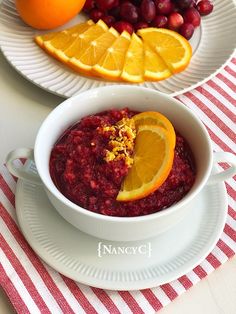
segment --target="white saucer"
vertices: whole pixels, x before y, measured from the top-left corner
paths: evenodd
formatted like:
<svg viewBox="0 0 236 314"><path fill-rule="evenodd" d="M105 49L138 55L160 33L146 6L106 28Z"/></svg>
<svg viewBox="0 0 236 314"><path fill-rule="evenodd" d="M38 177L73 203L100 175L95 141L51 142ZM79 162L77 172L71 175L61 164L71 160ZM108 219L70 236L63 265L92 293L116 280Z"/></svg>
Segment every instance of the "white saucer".
<svg viewBox="0 0 236 314"><path fill-rule="evenodd" d="M35 252L48 264L59 272L74 280L88 285L105 289L118 290L132 290L149 288L172 281L185 274L196 266L209 254L216 244L223 230L227 214L227 195L224 183L205 187L198 197L194 199L185 218L177 225L169 231L149 240L134 242L111 242L98 239L81 232L63 219L52 206L42 188L18 179L16 195L16 207L18 220L23 234ZM135 254L122 254L123 247L137 247L140 251ZM119 246L121 255L103 254L105 246L117 252ZM98 251L99 241L102 249L99 256ZM151 252L146 250L151 247Z"/></svg>

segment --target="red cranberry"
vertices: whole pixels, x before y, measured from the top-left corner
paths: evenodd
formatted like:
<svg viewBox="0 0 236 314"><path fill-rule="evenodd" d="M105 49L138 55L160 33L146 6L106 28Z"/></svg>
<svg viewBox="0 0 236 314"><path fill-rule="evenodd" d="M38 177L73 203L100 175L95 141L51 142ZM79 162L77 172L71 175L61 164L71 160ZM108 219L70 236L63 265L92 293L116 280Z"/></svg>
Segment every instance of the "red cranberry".
<svg viewBox="0 0 236 314"><path fill-rule="evenodd" d="M120 9L120 15L122 19L132 24L136 23L138 20L139 14L138 16L138 11L135 5L134 5L130 2L125 2L121 4Z"/></svg>
<svg viewBox="0 0 236 314"><path fill-rule="evenodd" d="M171 12L172 8L172 4L170 0L155 0L156 10L157 8L157 13L161 15L164 14L162 15L167 15Z"/></svg>
<svg viewBox="0 0 236 314"><path fill-rule="evenodd" d="M115 7L110 10L109 11L109 15L115 16L114 17L116 20L120 19L120 6L116 6L118 7Z"/></svg>
<svg viewBox="0 0 236 314"><path fill-rule="evenodd" d="M181 14L176 12L174 12L170 14L168 20L168 28L172 30L177 31L184 22L183 18Z"/></svg>
<svg viewBox="0 0 236 314"><path fill-rule="evenodd" d="M166 28L168 23L168 18L164 15L157 15L152 22L152 26L154 27L161 28Z"/></svg>
<svg viewBox="0 0 236 314"><path fill-rule="evenodd" d="M192 8L189 8L185 11L183 17L184 15L184 20L186 23L190 23L195 27L199 26L201 21L201 18L199 13L195 8L191 7Z"/></svg>
<svg viewBox="0 0 236 314"><path fill-rule="evenodd" d="M85 5L84 3L83 11L87 13L91 11L94 7L95 9L95 0L86 0Z"/></svg>
<svg viewBox="0 0 236 314"><path fill-rule="evenodd" d="M97 7L103 11L109 10L119 5L119 0L96 0Z"/></svg>
<svg viewBox="0 0 236 314"><path fill-rule="evenodd" d="M175 2L171 2L171 12L176 12L181 14L182 12L182 11L177 5Z"/></svg>
<svg viewBox="0 0 236 314"><path fill-rule="evenodd" d="M141 3L142 0L132 0L132 3L135 5L139 7Z"/></svg>
<svg viewBox="0 0 236 314"><path fill-rule="evenodd" d="M176 2L179 8L183 10L193 6L194 4L194 0L177 0Z"/></svg>
<svg viewBox="0 0 236 314"><path fill-rule="evenodd" d="M144 22L139 22L135 24L134 27L135 31L138 31L136 30L141 29L149 27L148 23Z"/></svg>
<svg viewBox="0 0 236 314"><path fill-rule="evenodd" d="M133 33L133 26L129 23L125 21L121 21L114 23L113 26L119 33L123 33L121 32L126 31L131 34Z"/></svg>
<svg viewBox="0 0 236 314"><path fill-rule="evenodd" d="M105 15L104 14L101 10L97 9L92 9L90 12L89 17L90 15L90 17L93 21L94 22L96 23L99 19L103 19L101 18Z"/></svg>
<svg viewBox="0 0 236 314"><path fill-rule="evenodd" d="M110 15L105 15L107 16L103 16L102 19L104 22L105 23L106 23L108 27L111 27L115 21L115 18L114 17Z"/></svg>
<svg viewBox="0 0 236 314"><path fill-rule="evenodd" d="M181 25L179 31L179 33L183 36L188 40L191 38L194 32L194 26L192 24L188 23L185 23Z"/></svg>
<svg viewBox="0 0 236 314"><path fill-rule="evenodd" d="M213 5L210 1L206 0L204 0L200 1L197 5L197 9L201 16L202 15L207 15L211 13L213 9Z"/></svg>
<svg viewBox="0 0 236 314"><path fill-rule="evenodd" d="M154 18L156 14L156 7L153 1L151 0L142 0L140 8L142 17L145 22L150 23Z"/></svg>

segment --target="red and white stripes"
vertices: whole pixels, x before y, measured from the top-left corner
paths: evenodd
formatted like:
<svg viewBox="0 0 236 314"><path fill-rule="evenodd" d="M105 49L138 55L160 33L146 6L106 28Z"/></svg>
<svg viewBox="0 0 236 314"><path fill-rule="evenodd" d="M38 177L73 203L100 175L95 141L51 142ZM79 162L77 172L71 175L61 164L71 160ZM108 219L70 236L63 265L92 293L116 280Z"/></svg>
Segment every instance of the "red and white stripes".
<svg viewBox="0 0 236 314"><path fill-rule="evenodd" d="M172 282L155 288L138 291L107 291L80 284L58 273L41 261L25 240L17 225L14 204L16 181L3 165L0 171L0 274L0 282L18 313L87 313L91 314L100 313L136 313L153 313L159 310L183 293L224 263L236 253L236 178L228 180L226 185L229 203L227 221L222 235L216 246L203 262L187 274ZM236 58L233 58L228 64L216 77L192 91L177 97L185 105L192 109L200 118L206 126L212 139L214 150L218 151L225 150L236 154L236 83Z"/></svg>

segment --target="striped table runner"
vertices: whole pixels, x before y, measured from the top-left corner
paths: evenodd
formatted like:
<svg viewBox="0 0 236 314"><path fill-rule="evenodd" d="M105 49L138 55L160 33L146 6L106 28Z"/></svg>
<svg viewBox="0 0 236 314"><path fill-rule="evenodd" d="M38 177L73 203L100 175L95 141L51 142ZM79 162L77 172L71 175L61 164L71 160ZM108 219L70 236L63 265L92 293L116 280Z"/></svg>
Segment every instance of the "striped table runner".
<svg viewBox="0 0 236 314"><path fill-rule="evenodd" d="M150 314L161 309L224 263L236 253L236 178L228 180L226 184L228 195L228 216L224 231L216 246L203 262L190 272L178 279L167 284L150 289L138 291L109 291L91 287L75 282L58 273L39 259L25 240L18 227L15 214L14 201L16 182L3 165L0 172L0 282L18 313L90 313L113 313L133 313L137 314L146 313ZM213 150L218 151L228 151L236 154L236 125L236 58L233 58L216 77L192 91L177 97L180 101L193 110L198 117L204 122L213 141Z"/></svg>

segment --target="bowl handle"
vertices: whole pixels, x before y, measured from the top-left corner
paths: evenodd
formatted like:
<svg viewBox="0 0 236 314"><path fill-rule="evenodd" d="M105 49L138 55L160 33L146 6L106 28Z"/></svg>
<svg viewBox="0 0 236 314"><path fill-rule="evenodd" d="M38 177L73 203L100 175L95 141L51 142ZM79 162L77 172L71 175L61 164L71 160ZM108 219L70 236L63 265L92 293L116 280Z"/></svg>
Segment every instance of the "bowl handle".
<svg viewBox="0 0 236 314"><path fill-rule="evenodd" d="M13 162L17 159L18 159L22 158L30 160L32 162L30 164L34 163L34 150L30 148L20 148L12 151L7 155L6 160L6 165L10 173L15 176L21 179L29 181L36 184L42 184L42 182L37 172L34 167L34 173L32 170L32 166L31 168L31 172L27 171L26 167L22 166L17 167L15 163Z"/></svg>
<svg viewBox="0 0 236 314"><path fill-rule="evenodd" d="M227 152L214 152L213 155L213 163L215 164L221 162L227 163L231 166L227 169L215 174L211 174L208 180L207 184L214 184L228 179L232 177L236 174L236 157L234 154Z"/></svg>

